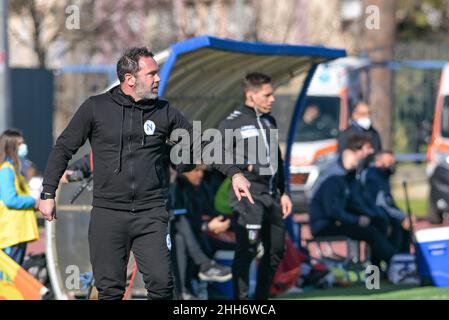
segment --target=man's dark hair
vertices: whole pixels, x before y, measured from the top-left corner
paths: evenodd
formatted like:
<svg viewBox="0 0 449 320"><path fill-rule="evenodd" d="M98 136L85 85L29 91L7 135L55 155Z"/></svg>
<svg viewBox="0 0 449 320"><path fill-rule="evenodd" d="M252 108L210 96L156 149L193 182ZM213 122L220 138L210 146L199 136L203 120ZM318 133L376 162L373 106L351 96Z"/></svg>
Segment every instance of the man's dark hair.
<svg viewBox="0 0 449 320"><path fill-rule="evenodd" d="M373 145L372 144L371 140L367 137L363 135L353 135L349 137L345 149L348 149L352 151L356 151L362 149L363 146L367 144Z"/></svg>
<svg viewBox="0 0 449 320"><path fill-rule="evenodd" d="M250 73L245 76L242 82L242 87L244 91L258 89L263 85L266 84L271 83L271 79L268 75L260 73L254 72L255 73Z"/></svg>
<svg viewBox="0 0 449 320"><path fill-rule="evenodd" d="M357 100L353 105L351 110L351 114L353 114L357 108L358 106L363 104L369 106L368 102L364 100L360 99L361 100Z"/></svg>
<svg viewBox="0 0 449 320"><path fill-rule="evenodd" d="M139 70L139 66L138 62L141 57L154 57L154 54L145 47L132 47L134 48L127 49L117 62L117 74L118 78L121 83L125 80L125 74L129 73L135 75Z"/></svg>

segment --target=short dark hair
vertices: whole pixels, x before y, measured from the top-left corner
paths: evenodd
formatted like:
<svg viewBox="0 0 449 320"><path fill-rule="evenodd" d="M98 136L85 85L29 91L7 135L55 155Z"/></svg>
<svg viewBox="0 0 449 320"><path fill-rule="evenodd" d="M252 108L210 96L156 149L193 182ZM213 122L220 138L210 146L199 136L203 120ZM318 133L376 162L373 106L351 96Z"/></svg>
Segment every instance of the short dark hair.
<svg viewBox="0 0 449 320"><path fill-rule="evenodd" d="M364 100L360 100L362 99L358 100L354 103L352 108L351 113L352 114L354 113L358 106L363 104L369 106L368 102Z"/></svg>
<svg viewBox="0 0 449 320"><path fill-rule="evenodd" d="M248 90L255 89L259 89L262 85L271 83L271 77L265 74L261 73L253 72L255 73L250 73L245 76L242 82L242 87L245 92Z"/></svg>
<svg viewBox="0 0 449 320"><path fill-rule="evenodd" d="M362 135L354 134L356 135L352 135L348 138L347 143L345 149L348 149L352 151L356 151L362 149L362 148L365 144L369 144L372 145L372 143L371 139L366 136Z"/></svg>
<svg viewBox="0 0 449 320"><path fill-rule="evenodd" d="M139 70L139 66L138 62L141 57L154 57L154 54L145 47L132 47L134 48L127 49L117 62L117 75L120 82L123 82L125 79L125 74L128 73L135 75Z"/></svg>

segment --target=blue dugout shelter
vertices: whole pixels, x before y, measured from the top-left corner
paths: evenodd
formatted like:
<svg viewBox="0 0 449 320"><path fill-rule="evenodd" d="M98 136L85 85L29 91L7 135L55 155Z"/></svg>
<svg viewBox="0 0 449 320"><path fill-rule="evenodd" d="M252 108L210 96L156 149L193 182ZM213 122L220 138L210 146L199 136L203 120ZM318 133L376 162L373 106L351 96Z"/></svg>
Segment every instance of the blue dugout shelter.
<svg viewBox="0 0 449 320"><path fill-rule="evenodd" d="M174 44L170 48L155 55L155 59L161 67L161 81L159 89L160 96L169 101L171 105L182 111L191 121L200 120L203 129L217 127L220 121L242 104L241 79L249 72L262 72L271 76L275 88L285 84L295 78L301 79L295 89L299 94L290 120L285 158L285 176L289 180L289 162L296 126L302 113L302 108L305 100L307 89L318 64L346 56L346 51L341 49L333 49L320 46L313 46L248 42L224 39L204 35ZM293 223L293 217L288 218L287 227L295 242L299 243L299 235Z"/></svg>
<svg viewBox="0 0 449 320"><path fill-rule="evenodd" d="M168 56L161 69L160 95L169 101L171 105L182 111L191 120L202 120L202 130L213 127L217 127L220 121L242 104L241 79L249 72L262 72L271 76L275 88L287 83L294 78L301 79L296 90L298 97L290 121L285 159L285 175L289 180L289 160L297 124L301 115L307 89L318 64L327 61L346 56L345 50L314 46L246 42L224 39L208 36L200 36L173 45ZM300 241L298 231L294 226L292 215L287 222L287 228L296 244Z"/></svg>

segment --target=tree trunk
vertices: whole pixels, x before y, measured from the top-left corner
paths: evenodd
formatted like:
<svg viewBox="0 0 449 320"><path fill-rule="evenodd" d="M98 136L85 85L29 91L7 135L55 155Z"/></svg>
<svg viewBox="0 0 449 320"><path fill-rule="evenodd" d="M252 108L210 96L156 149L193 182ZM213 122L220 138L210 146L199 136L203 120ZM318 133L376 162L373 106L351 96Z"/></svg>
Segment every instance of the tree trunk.
<svg viewBox="0 0 449 320"><path fill-rule="evenodd" d="M41 68L45 68L46 64L46 52L43 46L41 37L42 13L38 12L35 0L29 1L29 9L30 15L32 19L33 25L33 48L36 54L38 62L38 66Z"/></svg>
<svg viewBox="0 0 449 320"><path fill-rule="evenodd" d="M396 28L395 15L396 0L363 0L364 5L363 9L365 13L363 16L362 23L361 51L366 52L373 63L380 62L378 63L386 62L394 58L395 29ZM379 66L375 66L370 69L370 91L368 94L368 98L373 114L373 119L374 127L379 131L384 149L392 149L392 143L393 103L393 71L385 67ZM371 5L378 8L380 21L377 29L367 22L371 15L364 10Z"/></svg>

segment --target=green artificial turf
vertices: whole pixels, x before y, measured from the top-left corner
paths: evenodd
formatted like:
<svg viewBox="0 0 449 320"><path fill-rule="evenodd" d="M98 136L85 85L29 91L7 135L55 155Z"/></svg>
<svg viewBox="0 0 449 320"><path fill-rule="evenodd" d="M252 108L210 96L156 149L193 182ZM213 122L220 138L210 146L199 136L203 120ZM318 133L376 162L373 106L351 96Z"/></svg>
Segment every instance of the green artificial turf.
<svg viewBox="0 0 449 320"><path fill-rule="evenodd" d="M428 200L426 199L410 199L410 208L413 215L419 218L424 218L427 216L427 212ZM407 212L406 207L406 203L404 199L395 199L396 203L399 208L400 208L405 212Z"/></svg>
<svg viewBox="0 0 449 320"><path fill-rule="evenodd" d="M344 287L325 289L317 289L305 290L304 293L286 294L280 295L275 299L288 299L299 300L303 299L308 300L322 300L326 299L339 300L420 300L429 299L434 300L439 299L449 300L449 287L444 288L440 288L429 286L418 287L410 285L396 285L386 282L382 282L379 289L368 290L364 285L355 285L351 287Z"/></svg>

